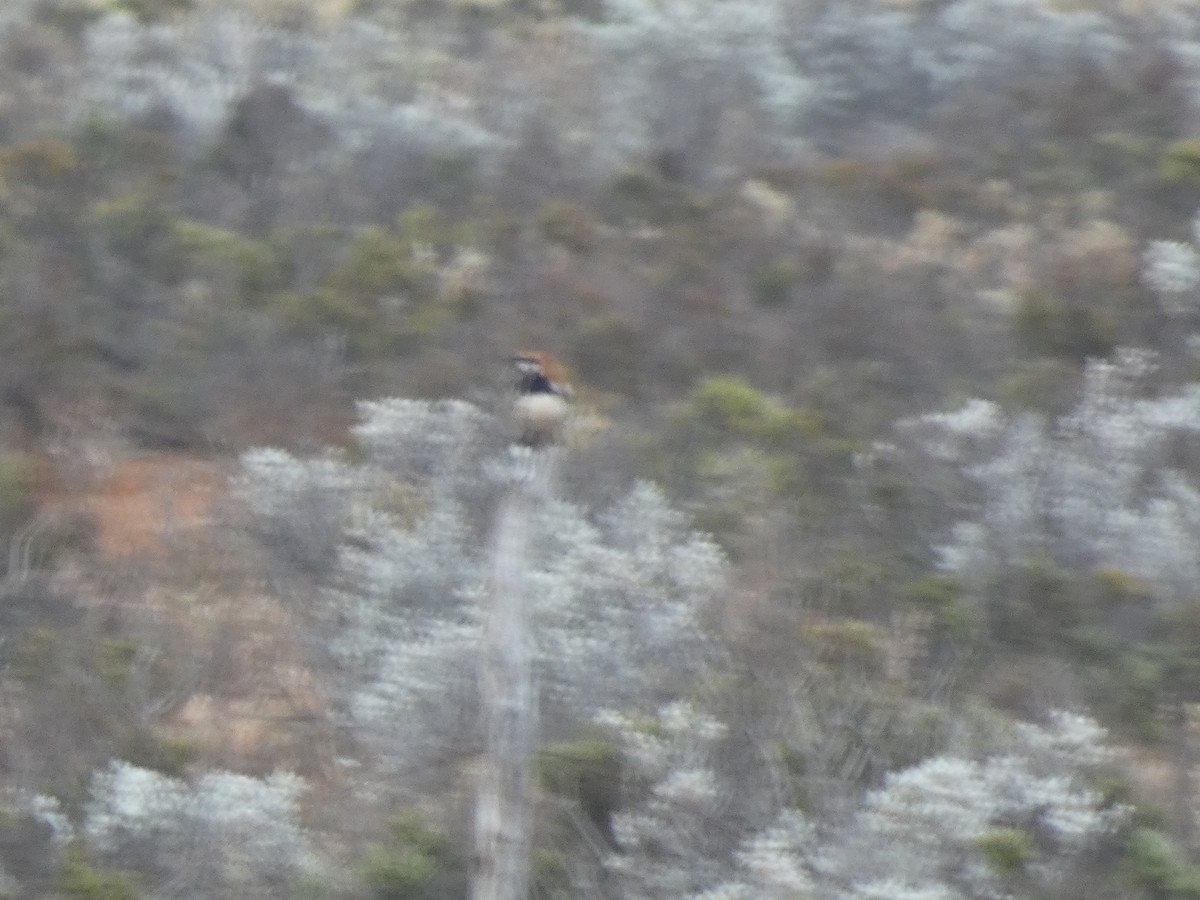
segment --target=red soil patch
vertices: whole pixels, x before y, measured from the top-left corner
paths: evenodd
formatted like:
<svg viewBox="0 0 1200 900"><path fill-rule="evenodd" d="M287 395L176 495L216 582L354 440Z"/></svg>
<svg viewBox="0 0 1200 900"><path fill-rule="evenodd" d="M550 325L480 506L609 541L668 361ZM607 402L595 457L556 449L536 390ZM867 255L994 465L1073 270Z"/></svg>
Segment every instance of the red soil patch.
<svg viewBox="0 0 1200 900"><path fill-rule="evenodd" d="M181 455L159 454L134 457L119 462L92 487L75 492L53 491L43 502L43 508L51 512L85 517L94 527L95 551L102 557L110 559L145 553L158 554L195 537L209 526L214 506L224 493L227 474L220 465L212 461Z"/></svg>

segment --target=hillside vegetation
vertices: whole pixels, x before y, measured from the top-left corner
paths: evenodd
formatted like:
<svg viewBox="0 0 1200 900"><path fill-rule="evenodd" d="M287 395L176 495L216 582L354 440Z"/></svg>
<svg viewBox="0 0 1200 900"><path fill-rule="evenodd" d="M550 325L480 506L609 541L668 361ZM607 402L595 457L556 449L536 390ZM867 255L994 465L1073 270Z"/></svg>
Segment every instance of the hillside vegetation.
<svg viewBox="0 0 1200 900"><path fill-rule="evenodd" d="M1200 898L1195 755L1200 648L1200 8L1188 0L343 0L9 0L0 7L0 551L0 897L454 900L468 896L470 806L483 746L476 675L489 529L506 467L506 356L524 346L554 352L570 369L579 414L563 454L561 496L537 510L530 573L541 722L533 877L535 900L936 900Z"/></svg>

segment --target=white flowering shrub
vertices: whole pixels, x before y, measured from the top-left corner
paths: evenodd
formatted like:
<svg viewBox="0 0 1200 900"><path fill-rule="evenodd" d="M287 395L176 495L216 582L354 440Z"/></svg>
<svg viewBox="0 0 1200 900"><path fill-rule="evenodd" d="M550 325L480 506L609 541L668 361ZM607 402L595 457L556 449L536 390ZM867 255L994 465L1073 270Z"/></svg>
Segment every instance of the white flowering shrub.
<svg viewBox="0 0 1200 900"><path fill-rule="evenodd" d="M727 732L720 722L689 703L677 702L663 707L652 717L640 718L610 711L599 714L596 721L614 738L623 759L626 803L611 823L619 851L609 857L607 866L620 885L624 898L685 898L718 884L723 859L727 856L724 830L719 824L725 798L713 765L716 748Z"/></svg>
<svg viewBox="0 0 1200 900"><path fill-rule="evenodd" d="M285 546L334 548L316 597L302 603L306 613L325 607L323 646L333 656L348 718L360 736L397 765L416 765L441 751L470 747L477 721L476 660L480 643L487 519L478 512L494 489L488 475L503 446L495 420L478 408L465 402L390 399L359 404L362 423L354 429L364 457L355 465L339 458L297 459L276 449L248 452L235 484L260 533ZM704 665L706 641L697 619L724 587L727 562L712 540L691 530L656 487L640 482L613 506L597 515L563 500L547 499L534 513L530 569L525 575L534 627L537 673L548 715L587 720L596 710L651 696Z"/></svg>
<svg viewBox="0 0 1200 900"><path fill-rule="evenodd" d="M1200 304L1200 252L1196 249L1200 240L1200 213L1193 221L1193 243L1160 240L1149 242L1143 254L1143 279L1155 294L1165 311L1174 315L1180 315L1195 311Z"/></svg>
<svg viewBox="0 0 1200 900"><path fill-rule="evenodd" d="M713 543L687 530L656 489L644 483L598 521L576 506L560 501L549 502L537 513L533 566L526 575L533 618L537 676L550 713L586 718L596 708L633 701L663 688L680 674L703 665L705 642L696 619L723 585L725 562ZM454 524L438 513L414 532L401 532L369 551L349 550L342 560L350 588L342 601L356 612L337 643L340 654L352 662L361 679L352 692L351 710L362 735L373 737L382 748L410 762L439 747L451 747L471 734L476 722L475 662L481 637L480 548L462 542L452 551L442 542L443 558L429 561L420 547ZM410 599L414 590L430 591L429 566L439 569L441 600L414 607Z"/></svg>
<svg viewBox="0 0 1200 900"><path fill-rule="evenodd" d="M119 761L93 776L84 813L83 830L89 851L117 864L136 868L154 877L155 896L219 898L290 896L289 879L313 868L316 858L299 820L299 802L305 788L303 780L283 772L261 779L220 771L208 773L189 783Z"/></svg>
<svg viewBox="0 0 1200 900"><path fill-rule="evenodd" d="M607 0L597 22L577 25L581 58L594 56L606 62L594 67L598 99L584 127L593 138L586 150L606 149L613 162L713 139L723 112L752 110L762 145L795 149L813 134L813 125L865 121L918 121L944 107L977 105L980 98L1001 98L1011 91L1037 97L1039 87L1069 84L1083 71L1117 90L1129 90L1129 57L1134 51L1127 28L1114 16L1030 0L951 0L932 9L922 4L888 4L866 0L802 6L781 0Z"/></svg>
<svg viewBox="0 0 1200 900"><path fill-rule="evenodd" d="M357 408L361 422L351 430L354 437L375 465L392 474L406 478L442 479L461 475L470 469L472 454L478 455L480 441L490 423L490 418L479 407L461 400L422 401L400 398L387 398L373 401L358 401Z"/></svg>
<svg viewBox="0 0 1200 900"><path fill-rule="evenodd" d="M590 49L606 61L598 73L605 80L597 96L601 108L595 110L594 133L611 151L611 163L626 162L650 152L682 150L715 127L722 113L737 106L756 109L774 133L790 134L809 100L810 85L793 60L788 43L787 4L772 0L750 4L736 0L607 0L601 21L577 26Z"/></svg>
<svg viewBox="0 0 1200 900"><path fill-rule="evenodd" d="M1069 81L1071 74L1086 70L1118 82L1124 77L1120 67L1130 48L1124 31L1116 20L1097 12L1061 8L1035 0L953 0L932 10L918 5L883 4L866 1L831 4L793 30L792 55L812 85L812 114L835 120L872 115L887 118L916 119L957 98L987 94L1001 94L1016 84L1039 78L1044 85Z"/></svg>
<svg viewBox="0 0 1200 900"><path fill-rule="evenodd" d="M1113 759L1104 729L1085 716L1057 710L1044 725L1016 723L992 753L976 758L943 754L887 776L882 787L869 793L843 825L818 830L798 811L786 809L731 848L736 838L727 820L732 785L721 776L717 750L727 734L722 724L689 704L675 702L648 719L607 712L597 718L621 748L626 803L612 821L618 849L607 864L626 898L674 897L702 900L821 898L990 898L1008 896L1015 877L1037 895L1070 884L1079 867L1093 864L1087 853L1113 838L1129 821L1130 809L1110 803L1091 783ZM989 849L998 838L1020 849L1013 856L989 856Z"/></svg>
<svg viewBox="0 0 1200 900"><path fill-rule="evenodd" d="M776 822L747 840L734 855L734 869L740 877L695 895L695 900L789 900L793 898L815 896L816 882L813 875L810 858L817 845L816 830L798 810L783 810Z"/></svg>
<svg viewBox="0 0 1200 900"><path fill-rule="evenodd" d="M844 825L818 831L799 813L786 809L776 821L746 840L722 868L726 880L696 893L665 893L658 896L687 896L696 900L740 900L747 897L786 900L797 897L920 900L1053 895L1094 860L1087 854L1115 836L1129 821L1130 809L1111 804L1091 786L1094 777L1114 758L1103 729L1086 717L1061 711L1051 714L1046 725L1016 724L996 752L978 759L944 754L888 776L882 787L868 794ZM1019 849L1012 856L989 857L990 842L998 838Z"/></svg>
<svg viewBox="0 0 1200 900"><path fill-rule="evenodd" d="M902 423L899 430L963 477L966 486L951 540L940 548L941 566L971 584L981 585L1000 573L1045 558L1067 567L1106 567L1124 571L1154 585L1167 599L1190 599L1200 574L1200 486L1178 450L1200 432L1200 385L1189 385L1163 395L1149 395L1145 384L1155 365L1152 354L1124 349L1112 359L1088 361L1080 397L1075 407L1053 422L1027 413L1007 414L993 404L974 400L956 413L924 416Z"/></svg>
<svg viewBox="0 0 1200 900"><path fill-rule="evenodd" d="M81 118L98 109L130 119L164 108L175 114L193 137L202 141L214 137L236 101L261 83L290 87L300 107L330 128L342 148L357 151L376 145L403 143L439 152L481 153L496 146L498 139L462 109L431 94L416 97L403 48L404 34L359 17L349 17L321 32L276 26L235 6L203 9L169 22L142 24L125 12L109 12L88 28L79 67L81 89L75 99L75 118Z"/></svg>
<svg viewBox="0 0 1200 900"><path fill-rule="evenodd" d="M363 473L335 455L302 460L281 448L260 448L246 452L241 457L239 471L232 484L232 493L252 514L256 532L262 542L283 564L296 567L304 572L320 571L331 565L355 508L369 486L369 481Z"/></svg>
<svg viewBox="0 0 1200 900"><path fill-rule="evenodd" d="M75 829L57 798L42 794L34 794L22 797L18 805L24 812L50 829L53 844L59 848L67 846L75 837Z"/></svg>
<svg viewBox="0 0 1200 900"><path fill-rule="evenodd" d="M1192 293L1200 284L1200 254L1192 245L1174 241L1153 241L1148 245L1143 257L1145 280L1156 293L1165 298L1173 298Z"/></svg>
<svg viewBox="0 0 1200 900"><path fill-rule="evenodd" d="M1111 837L1129 820L1129 809L1111 804L1091 786L1091 780L1112 755L1105 745L1105 732L1094 721L1074 713L1056 712L1045 726L1022 724L1016 728L1005 751L979 760L953 756L938 756L887 778L884 786L870 794L844 830L812 859L824 889L821 896L882 897L997 897L1007 895L1005 877L1018 873L998 868L986 853L988 836L1003 828L1025 836L1024 855L1016 861L1022 881L1033 886L1034 895L1070 883L1073 864L1080 863L1083 853Z"/></svg>
<svg viewBox="0 0 1200 900"><path fill-rule="evenodd" d="M417 29L400 28L384 10L345 17L323 28L281 27L233 4L201 5L187 15L148 25L123 12L109 12L88 25L62 94L74 122L100 111L131 119L169 109L192 138L213 139L237 101L262 84L286 87L302 110L325 126L337 152L380 152L380 167L412 153L472 159L478 170L504 171L496 164L519 153L530 128L540 124L578 168L608 173L666 150L700 157L702 166L751 164L802 148L819 122L862 122L865 116L912 121L948 105L1013 93L1037 97L1037 86L1072 84L1082 72L1119 90L1135 90L1129 58L1155 29L1134 29L1117 16L1031 0L951 0L933 9L920 4L886 4L866 0L800 5L781 0L600 0L597 16L563 22L548 50L556 68L542 70L537 35L530 43L497 41L473 59L446 60ZM1186 29L1173 24L1181 65L1190 62ZM748 146L758 158L730 158L726 143ZM1194 39L1195 18L1181 13Z"/></svg>

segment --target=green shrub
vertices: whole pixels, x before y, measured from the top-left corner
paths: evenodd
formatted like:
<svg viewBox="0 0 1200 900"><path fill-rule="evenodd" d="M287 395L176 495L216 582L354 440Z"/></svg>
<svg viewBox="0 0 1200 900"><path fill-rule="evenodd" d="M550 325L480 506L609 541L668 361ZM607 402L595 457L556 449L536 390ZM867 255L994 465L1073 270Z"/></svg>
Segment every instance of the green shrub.
<svg viewBox="0 0 1200 900"><path fill-rule="evenodd" d="M754 272L751 278L751 287L754 298L761 306L770 307L783 305L791 300L793 289L803 276L803 269L799 260L789 256L773 259Z"/></svg>
<svg viewBox="0 0 1200 900"><path fill-rule="evenodd" d="M187 264L196 269L200 276L212 279L226 279L232 289L237 291L239 301L256 302L285 286L285 276L278 254L266 243L248 238L233 231L190 221L182 221L175 224L174 237Z"/></svg>
<svg viewBox="0 0 1200 900"><path fill-rule="evenodd" d="M545 848L538 848L533 851L530 863L530 900L572 900L577 896L572 889L572 882L569 864L563 853Z"/></svg>
<svg viewBox="0 0 1200 900"><path fill-rule="evenodd" d="M127 12L133 15L142 23L156 22L190 10L195 6L195 0L112 0L111 5L113 9Z"/></svg>
<svg viewBox="0 0 1200 900"><path fill-rule="evenodd" d="M45 484L48 477L46 466L34 457L20 453L0 453L0 536L5 535L28 520L35 510L37 489Z"/></svg>
<svg viewBox="0 0 1200 900"><path fill-rule="evenodd" d="M1069 638L1071 631L1081 625L1087 609L1080 592L1080 585L1072 572L1058 566L1049 558L1039 557L1024 562L1018 570L994 585L988 608L988 623L994 639L1018 647L1051 647Z"/></svg>
<svg viewBox="0 0 1200 900"><path fill-rule="evenodd" d="M1011 876L1021 873L1033 855L1033 843L1030 834L1022 828L1003 827L990 830L977 838L975 844L984 856L990 867L1000 875Z"/></svg>
<svg viewBox="0 0 1200 900"><path fill-rule="evenodd" d="M1111 676L1113 686L1103 694L1118 725L1141 740L1154 742L1164 738L1166 731L1160 709L1164 688L1164 668L1161 660L1142 649L1133 649L1120 655Z"/></svg>
<svg viewBox="0 0 1200 900"><path fill-rule="evenodd" d="M90 212L94 225L104 235L109 248L137 263L150 267L158 265L170 266L175 260L169 255L163 259L163 251L172 249L171 235L174 212L162 184L155 180L150 179L117 195L93 203ZM174 275L173 271L158 271L159 276Z"/></svg>
<svg viewBox="0 0 1200 900"><path fill-rule="evenodd" d="M460 246L470 246L469 231L446 224L434 209L419 205L398 217L394 230L371 225L358 232L339 259L311 295L281 295L275 298L279 310L292 325L323 330L332 325L345 334L349 349L355 356L371 358L405 351L464 311L459 298L450 297L444 303L440 290L443 258Z"/></svg>
<svg viewBox="0 0 1200 900"><path fill-rule="evenodd" d="M620 218L664 226L700 222L713 205L709 196L690 192L682 185L665 177L650 167L632 166L617 175L612 183L609 197L612 215Z"/></svg>
<svg viewBox="0 0 1200 900"><path fill-rule="evenodd" d="M1073 406L1078 396L1080 369L1074 361L1052 357L1041 356L1036 358L1015 361L1011 370L1002 377L999 383L998 398L1005 407L1011 409L1029 409L1055 416L1063 414Z"/></svg>
<svg viewBox="0 0 1200 900"><path fill-rule="evenodd" d="M447 834L439 828L432 826L419 811L409 810L389 822L389 841L370 848L363 862L363 874L371 897L375 900L443 900L447 898L464 896L466 889L465 863Z"/></svg>
<svg viewBox="0 0 1200 900"><path fill-rule="evenodd" d="M1159 163L1159 175L1169 184L1191 186L1200 186L1200 138L1188 138L1174 141L1168 146Z"/></svg>
<svg viewBox="0 0 1200 900"><path fill-rule="evenodd" d="M1081 361L1089 357L1104 357L1111 354L1116 340L1116 324L1110 311L1090 305L1073 304L1056 295L1036 290L1022 292L1018 301L1015 324L1017 335L1027 347L1037 353Z"/></svg>
<svg viewBox="0 0 1200 900"><path fill-rule="evenodd" d="M599 225L590 213L579 205L563 201L556 201L547 205L540 214L538 224L543 237L552 243L558 244L576 253L587 253L596 249L600 236Z"/></svg>
<svg viewBox="0 0 1200 900"><path fill-rule="evenodd" d="M887 654L886 641L877 627L870 623L856 619L849 618L807 623L800 637L822 663L838 671L850 671L873 678L882 676L886 670Z"/></svg>
<svg viewBox="0 0 1200 900"><path fill-rule="evenodd" d="M372 225L362 229L349 244L340 262L331 273L327 283L331 288L363 300L371 300L387 294L403 294L421 287L423 279L429 276L428 268L413 259L413 248L405 244L400 236L381 227Z"/></svg>
<svg viewBox="0 0 1200 900"><path fill-rule="evenodd" d="M377 900L415 900L433 896L430 892L430 884L433 880L436 869L436 861L428 856L412 850L396 850L386 847L376 847L369 852L365 861L365 872L371 896Z"/></svg>
<svg viewBox="0 0 1200 900"><path fill-rule="evenodd" d="M198 761L203 751L202 745L194 739L169 733L153 726L136 726L121 742L120 758L141 768L152 770L173 778L183 777L191 765Z"/></svg>
<svg viewBox="0 0 1200 900"><path fill-rule="evenodd" d="M1131 834L1125 848L1124 870L1128 879L1154 896L1166 900L1197 900L1200 896L1200 867L1188 863L1173 843L1161 832L1148 828L1137 828Z"/></svg>
<svg viewBox="0 0 1200 900"><path fill-rule="evenodd" d="M974 619L972 612L962 600L962 586L958 579L944 573L932 573L909 583L903 590L902 597L909 605L930 615L934 624L956 635L961 635L970 630Z"/></svg>
<svg viewBox="0 0 1200 900"><path fill-rule="evenodd" d="M597 738L551 744L542 748L538 757L538 771L540 780L545 790L575 804L599 833L611 838L611 816L620 801L621 777L620 755L616 747L607 739Z"/></svg>
<svg viewBox="0 0 1200 900"><path fill-rule="evenodd" d="M130 679L139 648L136 641L125 638L106 638L99 641L96 649L98 672L108 685L116 690L126 687Z"/></svg>
<svg viewBox="0 0 1200 900"><path fill-rule="evenodd" d="M87 863L79 853L72 853L62 869L58 879L58 891L62 896L71 900L138 900L142 895L132 874L116 870L97 868Z"/></svg>
<svg viewBox="0 0 1200 900"><path fill-rule="evenodd" d="M704 379L675 413L674 421L697 427L713 443L734 439L755 439L782 446L804 436L814 436L821 431L820 421L815 415L795 409L774 398L767 396L739 376L717 375Z"/></svg>
<svg viewBox="0 0 1200 900"><path fill-rule="evenodd" d="M39 626L25 631L15 640L8 651L7 672L17 680L30 685L46 685L52 681L58 670L58 663L62 648L62 641L58 632L51 628Z"/></svg>

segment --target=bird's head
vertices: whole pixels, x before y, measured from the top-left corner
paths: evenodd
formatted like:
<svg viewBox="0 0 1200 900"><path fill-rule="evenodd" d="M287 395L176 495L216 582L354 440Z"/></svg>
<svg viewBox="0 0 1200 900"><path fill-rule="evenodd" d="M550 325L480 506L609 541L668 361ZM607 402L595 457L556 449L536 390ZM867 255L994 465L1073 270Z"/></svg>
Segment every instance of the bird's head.
<svg viewBox="0 0 1200 900"><path fill-rule="evenodd" d="M550 354L540 351L521 351L513 356L510 360L517 374L517 387L522 394L543 393L568 396L572 393L562 366Z"/></svg>

